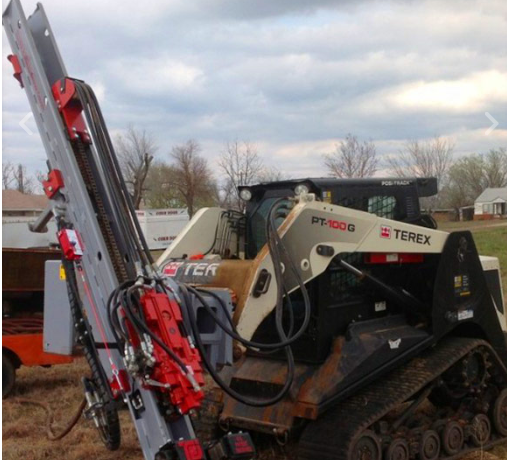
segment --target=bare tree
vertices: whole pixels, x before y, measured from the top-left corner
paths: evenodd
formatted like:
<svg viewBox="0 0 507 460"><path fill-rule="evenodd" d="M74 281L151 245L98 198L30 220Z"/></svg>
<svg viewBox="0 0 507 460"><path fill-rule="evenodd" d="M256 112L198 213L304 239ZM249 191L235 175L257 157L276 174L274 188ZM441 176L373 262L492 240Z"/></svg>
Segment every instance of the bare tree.
<svg viewBox="0 0 507 460"><path fill-rule="evenodd" d="M32 194L36 191L37 185L36 180L31 176L27 172L26 166L22 164L18 164L16 168L13 169L13 174L15 189L22 193L27 194Z"/></svg>
<svg viewBox="0 0 507 460"><path fill-rule="evenodd" d="M496 188L507 187L507 151L504 147L497 150L491 149L484 157L484 174L487 187Z"/></svg>
<svg viewBox="0 0 507 460"><path fill-rule="evenodd" d="M481 155L476 154L468 155L457 160L451 167L449 171L447 183L442 192L445 205L450 207L457 208L473 204L478 196L488 187L498 188L507 186L507 153L506 149L499 149L497 150L491 150L487 154Z"/></svg>
<svg viewBox="0 0 507 460"><path fill-rule="evenodd" d="M12 184L14 181L14 165L10 162L5 162L7 163L2 163L2 186L3 190L5 190L10 189Z"/></svg>
<svg viewBox="0 0 507 460"><path fill-rule="evenodd" d="M189 140L186 144L174 146L171 152L171 156L174 161L173 165L174 171L173 184L180 194L188 210L189 216L192 217L200 202L207 201L215 196L215 187L212 175L206 160L199 155L201 148L199 144L193 140Z"/></svg>
<svg viewBox="0 0 507 460"><path fill-rule="evenodd" d="M257 181L262 182L275 182L289 179L289 177L276 167L264 167L258 175Z"/></svg>
<svg viewBox="0 0 507 460"><path fill-rule="evenodd" d="M360 143L357 138L349 133L344 140L338 145L333 153L324 155L324 163L328 170L331 176L342 178L360 178L373 176L377 170L378 162L376 155L376 147L372 141Z"/></svg>
<svg viewBox="0 0 507 460"><path fill-rule="evenodd" d="M225 195L224 200L226 205L242 211L245 205L244 201L240 199L238 187L244 185L250 185L257 181L265 169L262 161L257 152L256 146L248 142L241 142L235 141L226 143L225 148L218 162L218 165L225 178L224 182L222 185L222 191Z"/></svg>
<svg viewBox="0 0 507 460"><path fill-rule="evenodd" d="M432 140L427 142L409 141L398 155L389 157L387 161L394 174L399 177L436 177L443 186L453 159L454 144L444 138L436 137Z"/></svg>
<svg viewBox="0 0 507 460"><path fill-rule="evenodd" d="M132 126L129 126L125 134L117 136L115 140L115 146L124 177L125 181L129 187L135 209L139 209L145 190L145 182L149 172L150 167L154 159L154 155L158 148L152 137L145 130L141 131L137 130Z"/></svg>
<svg viewBox="0 0 507 460"><path fill-rule="evenodd" d="M152 165L148 174L145 185L146 191L144 195L144 200L148 207L153 208L164 208L168 207L175 208L185 207L185 203L182 199L180 192L176 188L174 184L176 180L176 169L172 165L160 160L155 160Z"/></svg>
<svg viewBox="0 0 507 460"><path fill-rule="evenodd" d="M40 170L37 170L35 174L35 177L38 183L42 186L43 182L48 180L48 173Z"/></svg>

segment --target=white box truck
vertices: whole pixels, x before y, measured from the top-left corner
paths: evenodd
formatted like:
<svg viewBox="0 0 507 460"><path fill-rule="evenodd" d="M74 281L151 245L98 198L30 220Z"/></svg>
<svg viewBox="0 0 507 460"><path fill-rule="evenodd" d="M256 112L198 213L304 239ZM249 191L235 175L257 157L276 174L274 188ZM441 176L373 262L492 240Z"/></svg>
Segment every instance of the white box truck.
<svg viewBox="0 0 507 460"><path fill-rule="evenodd" d="M167 209L146 209L136 211L137 216L150 250L159 250L166 249L175 239L179 233L189 221L189 216L186 209L171 208Z"/></svg>
<svg viewBox="0 0 507 460"><path fill-rule="evenodd" d="M172 243L179 233L189 221L189 216L186 209L148 209L135 211L146 239L150 250L164 250ZM2 247L7 248L22 248L45 247L57 245L58 243L56 236L57 229L53 219L47 224L48 232L44 233L31 233L28 227L28 223L36 221L36 216L27 217L23 216L4 216L2 219Z"/></svg>

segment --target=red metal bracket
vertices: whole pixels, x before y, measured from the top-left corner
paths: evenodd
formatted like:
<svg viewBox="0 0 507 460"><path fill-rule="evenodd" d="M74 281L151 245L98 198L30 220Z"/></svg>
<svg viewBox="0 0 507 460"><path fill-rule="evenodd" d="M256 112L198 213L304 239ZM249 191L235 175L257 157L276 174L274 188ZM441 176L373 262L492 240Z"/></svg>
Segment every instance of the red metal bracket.
<svg viewBox="0 0 507 460"><path fill-rule="evenodd" d="M49 172L47 181L42 181L43 188L45 193L49 199L53 198L60 189L64 187L64 183L62 174L60 170L54 169Z"/></svg>
<svg viewBox="0 0 507 460"><path fill-rule="evenodd" d="M179 441L175 444L175 448L179 459L184 460L204 460L204 453L202 447L200 443L196 438L191 440L183 440Z"/></svg>
<svg viewBox="0 0 507 460"><path fill-rule="evenodd" d="M12 54L7 56L7 58L11 63L12 64L14 69L14 73L13 75L20 84L20 85L22 89L24 87L21 76L22 72L22 69L17 56Z"/></svg>
<svg viewBox="0 0 507 460"><path fill-rule="evenodd" d="M189 340L181 334L181 328L183 321L180 308L177 302L163 293L157 293L153 291L148 291L140 298L147 326L184 362L188 370L192 373L196 383L201 387L205 384L199 351L191 346ZM156 362L150 377L159 384L152 387L148 382L146 386L167 394L173 405L177 407L182 414L187 414L190 410L199 408L204 395L201 389L197 390L183 373L179 366L155 341L153 352Z"/></svg>
<svg viewBox="0 0 507 460"><path fill-rule="evenodd" d="M82 114L83 108L81 102L77 96L75 85L72 79L65 78L56 82L52 88L53 95L58 106L58 108L62 115L71 140L75 140L80 139L84 142L90 144L91 140L90 136L86 128L86 125Z"/></svg>
<svg viewBox="0 0 507 460"><path fill-rule="evenodd" d="M76 230L70 229L64 229L59 231L57 235L62 251L66 259L71 260L81 260L83 253L83 247L82 242L80 236Z"/></svg>
<svg viewBox="0 0 507 460"><path fill-rule="evenodd" d="M120 369L117 374L113 376L109 382L112 393L114 398L118 398L122 393L126 392L130 392L131 387L130 386L128 374L125 369Z"/></svg>

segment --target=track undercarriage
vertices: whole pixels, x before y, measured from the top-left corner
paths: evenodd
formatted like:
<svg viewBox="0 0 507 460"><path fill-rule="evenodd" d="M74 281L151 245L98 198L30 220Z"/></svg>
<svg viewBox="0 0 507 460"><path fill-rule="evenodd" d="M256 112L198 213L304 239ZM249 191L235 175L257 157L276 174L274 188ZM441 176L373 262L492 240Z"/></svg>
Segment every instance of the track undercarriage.
<svg viewBox="0 0 507 460"><path fill-rule="evenodd" d="M506 388L507 370L488 343L479 339L449 338L441 342L430 350L365 388L353 396L339 403L316 420L308 423L304 429L286 441L261 435L257 443L263 459L334 460L444 460L457 459L472 451L488 449L507 440L507 392ZM217 422L220 410L220 398L215 393L207 402L197 422L202 438L209 438L218 427Z"/></svg>

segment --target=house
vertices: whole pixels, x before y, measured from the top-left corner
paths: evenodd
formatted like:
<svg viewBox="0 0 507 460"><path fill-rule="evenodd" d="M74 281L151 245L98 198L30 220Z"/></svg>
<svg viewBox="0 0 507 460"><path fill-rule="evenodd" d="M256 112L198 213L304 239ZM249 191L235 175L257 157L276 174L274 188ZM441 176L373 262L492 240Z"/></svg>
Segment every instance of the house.
<svg viewBox="0 0 507 460"><path fill-rule="evenodd" d="M29 230L28 224L35 221L37 217L45 208L48 203L48 198L44 195L27 195L15 190L2 190L2 248L25 248L46 247L57 243L56 235L57 229L53 219L47 225L48 232L43 233L34 233Z"/></svg>
<svg viewBox="0 0 507 460"><path fill-rule="evenodd" d="M474 219L479 220L491 219L496 217L507 218L507 187L501 188L488 188L484 190L475 202Z"/></svg>
<svg viewBox="0 0 507 460"><path fill-rule="evenodd" d="M16 190L2 190L2 217L20 216L29 217L37 216L44 210L48 203L48 198L44 195L30 195L24 194Z"/></svg>

